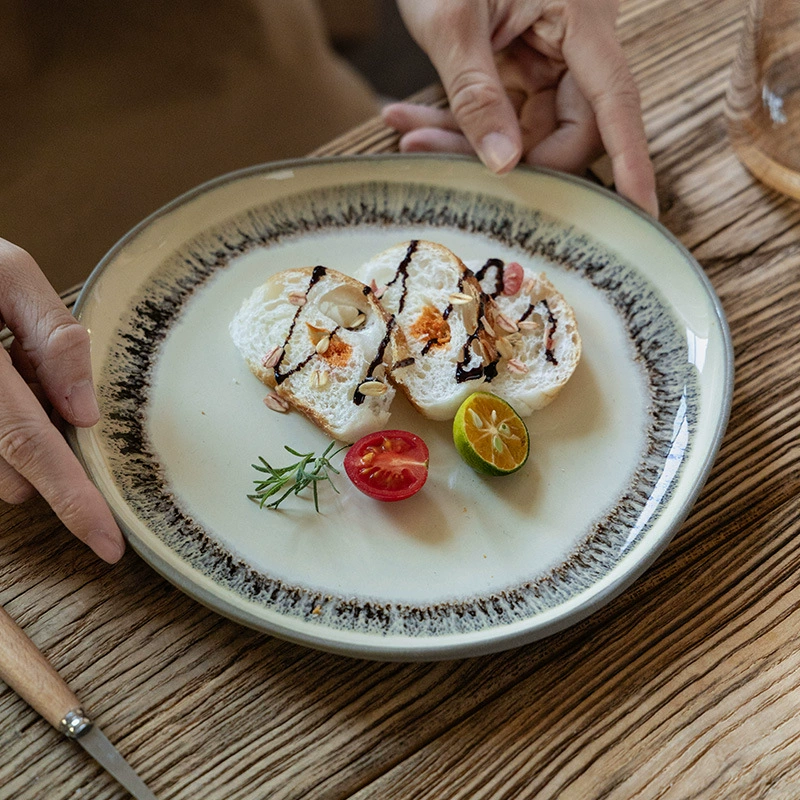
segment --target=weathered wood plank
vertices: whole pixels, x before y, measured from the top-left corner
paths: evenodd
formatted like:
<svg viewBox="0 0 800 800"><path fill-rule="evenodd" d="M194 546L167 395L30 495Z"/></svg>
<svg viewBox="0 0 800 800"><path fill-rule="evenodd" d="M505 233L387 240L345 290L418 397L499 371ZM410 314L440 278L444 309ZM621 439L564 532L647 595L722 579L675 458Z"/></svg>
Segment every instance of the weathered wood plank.
<svg viewBox="0 0 800 800"><path fill-rule="evenodd" d="M734 340L737 374L732 419L720 453L698 502L668 549L638 582L588 620L542 642L497 656L439 664L377 664L317 653L249 631L209 612L167 584L131 553L116 570L100 564L70 537L40 500L18 509L0 505L0 601L26 629L92 711L105 731L163 798L331 798L655 798L792 796L800 773L797 670L798 538L800 375L800 207L753 182L729 147L722 113L728 66L736 46L744 5L736 0L622 0L620 33L641 90L663 212L662 221L700 260L726 308ZM124 794L80 749L62 739L4 687L0 687L0 797L53 800L122 798ZM398 138L375 119L318 151L314 155L392 150ZM439 89L424 98L440 104Z"/></svg>
<svg viewBox="0 0 800 800"><path fill-rule="evenodd" d="M795 498L774 511L763 522L775 534L767 544L751 536L733 540L730 547L694 560L691 570L672 583L670 595L641 594L638 602L568 648L492 702L477 708L473 714L353 796L353 800L408 797L454 800L458 798L625 798L755 798L767 795L792 797L800 770L797 671L800 666L797 628L800 621L800 556L795 545L800 500Z"/></svg>

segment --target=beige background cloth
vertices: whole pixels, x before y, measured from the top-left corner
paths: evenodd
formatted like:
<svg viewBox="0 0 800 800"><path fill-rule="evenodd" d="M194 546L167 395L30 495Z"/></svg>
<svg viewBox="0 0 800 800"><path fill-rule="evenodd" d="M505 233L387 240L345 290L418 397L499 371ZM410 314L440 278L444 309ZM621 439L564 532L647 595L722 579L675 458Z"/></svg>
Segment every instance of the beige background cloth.
<svg viewBox="0 0 800 800"><path fill-rule="evenodd" d="M58 290L85 278L107 250L136 223L174 197L204 181L234 169L273 160L300 156L378 112L377 98L369 85L331 49L325 17L314 0L132 0L114 4L101 0L0 0L0 235L29 250ZM364 35L370 0L338 0L324 6L338 35ZM355 20L356 29L349 32L347 19Z"/></svg>

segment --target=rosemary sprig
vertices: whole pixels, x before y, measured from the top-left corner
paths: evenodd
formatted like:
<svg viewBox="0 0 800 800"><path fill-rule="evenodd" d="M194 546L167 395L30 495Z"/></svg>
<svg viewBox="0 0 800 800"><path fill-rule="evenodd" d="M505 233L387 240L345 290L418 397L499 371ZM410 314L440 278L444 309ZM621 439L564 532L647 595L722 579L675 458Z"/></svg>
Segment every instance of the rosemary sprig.
<svg viewBox="0 0 800 800"><path fill-rule="evenodd" d="M263 457L259 457L260 464L253 464L254 469L270 477L254 480L256 487L253 494L249 494L248 498L259 504L260 508L265 507L275 509L291 494L297 495L311 484L315 508L319 513L318 484L322 481L326 481L339 493L331 479L330 473L340 474L332 465L329 460L350 445L344 445L331 453L337 442L331 442L321 456L316 457L314 453L300 453L288 446L284 446L285 450L300 459L298 462L279 468L273 467ZM282 491L279 497L271 502L266 502Z"/></svg>

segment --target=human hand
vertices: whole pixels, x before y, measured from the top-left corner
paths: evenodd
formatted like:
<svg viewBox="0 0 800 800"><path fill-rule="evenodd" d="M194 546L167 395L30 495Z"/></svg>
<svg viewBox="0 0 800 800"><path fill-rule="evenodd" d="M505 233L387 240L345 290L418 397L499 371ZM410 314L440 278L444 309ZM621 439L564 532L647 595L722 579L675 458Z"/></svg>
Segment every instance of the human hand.
<svg viewBox="0 0 800 800"><path fill-rule="evenodd" d="M475 152L494 172L505 173L520 161L580 173L605 150L610 155L617 191L656 217L658 213L654 173L649 156L638 92L614 30L618 0L397 0L406 26L436 67L450 102L447 110L402 103L386 106L383 120L404 134L400 144L402 151Z"/></svg>
<svg viewBox="0 0 800 800"><path fill-rule="evenodd" d="M0 345L0 499L10 503L20 503L40 492L67 528L104 560L112 564L120 559L124 551L124 539L99 491L89 479L54 423L62 419L78 427L89 427L99 420L99 413L91 378L88 333L70 314L28 253L0 238L0 330L6 324L15 335L10 354ZM47 412L52 407L55 412L53 422Z"/></svg>

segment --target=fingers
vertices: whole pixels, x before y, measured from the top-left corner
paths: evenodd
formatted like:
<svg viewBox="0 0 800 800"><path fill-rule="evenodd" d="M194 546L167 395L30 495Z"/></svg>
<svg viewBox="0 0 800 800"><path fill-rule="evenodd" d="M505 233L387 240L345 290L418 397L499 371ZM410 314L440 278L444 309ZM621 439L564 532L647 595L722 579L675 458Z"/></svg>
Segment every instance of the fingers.
<svg viewBox="0 0 800 800"><path fill-rule="evenodd" d="M0 239L0 316L14 333L13 357L0 346L0 499L13 503L25 501L36 491L41 494L69 530L109 563L117 561L124 552L124 541L111 513L97 489L88 478L63 437L51 421L43 405L48 399L62 416L74 425L91 425L97 421L99 414L91 381L88 334L70 315L33 260L23 251Z"/></svg>
<svg viewBox="0 0 800 800"><path fill-rule="evenodd" d="M24 251L0 239L0 284L3 288L0 298L0 314L10 329L50 400L61 416L70 423L79 427L92 426L100 417L93 388L89 355L89 337L87 332L70 314L31 257Z"/></svg>
<svg viewBox="0 0 800 800"><path fill-rule="evenodd" d="M382 113L384 121L387 125L404 134L400 139L399 146L401 152L431 152L473 154L474 150L466 138L460 131L452 113L447 109L442 109L402 102L386 106Z"/></svg>
<svg viewBox="0 0 800 800"><path fill-rule="evenodd" d="M526 162L577 174L583 173L603 152L603 145L592 108L575 84L571 75L567 73L562 80L555 96L555 120L551 127L552 132L541 141L537 141L525 155Z"/></svg>
<svg viewBox="0 0 800 800"><path fill-rule="evenodd" d="M23 503L31 499L36 495L36 491L34 487L4 460L0 458L0 498L8 503L15 504Z"/></svg>
<svg viewBox="0 0 800 800"><path fill-rule="evenodd" d="M382 110L382 118L385 124L399 132L403 133L420 128L439 128L452 131L459 131L458 125L450 109L443 109L406 102L398 102L386 105Z"/></svg>
<svg viewBox="0 0 800 800"><path fill-rule="evenodd" d="M461 0L447 0L434 4L403 0L400 5L407 26L426 52L437 70L448 97L453 116L474 150L488 167L498 173L508 172L518 161L522 152L521 137L514 109L502 86L494 60L488 12L484 4L466 3Z"/></svg>
<svg viewBox="0 0 800 800"><path fill-rule="evenodd" d="M564 56L577 85L592 107L605 150L611 158L616 188L623 195L654 216L658 217L658 204L656 195L654 170L650 158L638 91L612 27L588 12L591 4L585 7L587 13L570 18L563 41Z"/></svg>
<svg viewBox="0 0 800 800"><path fill-rule="evenodd" d="M69 530L94 550L97 555L113 564L123 555L124 544L121 534L101 495L88 478L64 439L50 422L44 410L15 369L8 354L3 350L0 354L0 418L0 458L3 462L0 468L0 497L9 502L18 502L30 495L29 484L41 494ZM13 479L10 470L15 471L21 478Z"/></svg>
<svg viewBox="0 0 800 800"><path fill-rule="evenodd" d="M404 135L400 140L399 144L401 152L422 152L455 153L470 155L474 154L472 147L463 134L435 128L420 128Z"/></svg>

